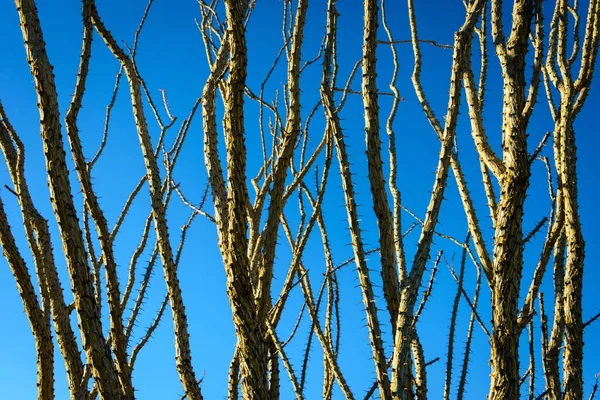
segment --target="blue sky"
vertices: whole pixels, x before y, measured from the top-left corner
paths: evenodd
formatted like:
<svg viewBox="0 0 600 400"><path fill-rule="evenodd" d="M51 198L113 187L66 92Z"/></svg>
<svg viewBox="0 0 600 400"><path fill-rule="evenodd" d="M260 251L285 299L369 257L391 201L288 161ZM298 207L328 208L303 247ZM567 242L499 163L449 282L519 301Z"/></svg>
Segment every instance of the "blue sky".
<svg viewBox="0 0 600 400"><path fill-rule="evenodd" d="M204 376L202 387L206 399L220 399L226 396L227 368L236 343L225 288L225 279L213 224L199 217L191 229L181 263L180 276L189 319L194 365L198 376ZM203 44L193 18L201 18L196 1L155 0L139 45L137 64L153 95L158 99L160 89L166 90L173 113L183 120L200 94L208 72ZM35 200L47 219L51 216L33 85L26 59L14 3L0 1L0 36L4 53L0 65L0 97L27 150L26 173ZM412 71L412 51L409 45L399 45L400 71L398 86L403 98L395 123L399 153L399 185L405 205L422 217L432 185L439 143L420 109L409 78ZM596 113L600 106L600 85L595 81L586 106L576 122L579 163L580 201L587 255L584 289L584 320L600 311L600 296L593 286L600 278L598 266L600 235L594 227L600 216L595 200L600 197L595 157L600 143ZM0 342L0 398L35 399L35 344L10 271L3 258L0 262L0 303L4 305ZM126 197L144 171L126 90L122 86L113 117L107 151L95 168L94 183L110 224L114 224ZM48 0L38 0L39 13L55 75L63 118L75 83L81 40L80 4L75 0L63 1L60 7ZM342 326L340 365L357 398L370 387L374 374L356 272L351 264L340 271ZM133 380L140 399L178 399L182 392L175 368L170 310L137 362ZM450 309L456 288L445 264L441 264L430 301L419 325L427 361L439 357L443 360L428 368L431 399L442 397ZM105 108L111 96L118 65L97 36L94 43L88 88L79 122L85 153L91 159L100 142ZM248 86L257 93L282 43L280 20L282 8L281 0L257 1L247 34L249 51ZM377 229L371 205L364 152L364 136L361 98L351 95L341 117L349 147L367 249L377 246ZM423 0L416 3L421 38L449 44L463 17L461 1ZM198 114L174 176L188 197L198 203L207 181L203 163L201 121ZM362 8L357 0L341 0L339 41L340 79L342 83L361 54ZM352 257L341 188L334 162L324 208L336 264ZM423 45L423 83L439 119L446 108L451 52ZM130 45L146 0L98 0L99 11L116 38ZM465 107L458 131L460 154L489 246L492 235ZM146 194L142 194L117 240L116 254L123 278L149 207ZM482 398L488 392L489 348L482 330L476 326L467 398ZM529 230L548 213L545 168L534 163L532 182L526 206L525 231ZM500 82L497 63L492 54L485 119L492 146L500 148ZM438 230L462 239L467 231L454 182L451 176ZM325 1L310 2L303 60L316 56L325 28ZM591 390L594 375L600 371L599 321L585 330L585 393ZM249 103L246 123L249 177L254 176L261 164L256 105ZM11 194L1 186L11 182L4 168L0 168L0 192L23 253L27 254L18 208ZM321 62L306 70L302 88L303 119L318 100ZM165 292L160 272L156 271L137 331L138 337L149 324ZM319 236L313 235L304 258L316 291L324 271ZM388 1L388 21L396 39L410 39L405 4ZM529 131L532 150L545 132L553 128L542 92ZM322 353L315 339L308 368L307 398L319 398ZM290 258L285 237L281 235L273 293L279 293ZM291 299L277 333L285 340L293 325L302 301L297 293ZM527 247L523 286L525 291L544 237L544 230ZM190 212L175 199L168 215L174 242ZM378 86L386 92L390 76L390 50L381 45L378 52L380 65ZM469 311L463 301L458 321L460 332L456 338L455 366L460 364ZM285 66L281 63L267 86L266 96L270 101L285 81ZM438 237L435 250L444 249L447 261L459 267L460 249ZM61 357L57 349L56 398L68 398ZM300 367L306 338L299 338L288 350L294 366ZM64 288L69 287L55 227L55 250ZM484 283L479 307L484 321L489 322L489 297ZM374 282L379 285L378 258L372 254L368 260ZM473 293L475 269L468 265L465 284L469 293ZM551 309L551 272L545 278L546 308ZM318 118L310 127L315 145L324 123ZM410 260L414 252L417 234L413 233L405 242ZM282 399L291 398L290 385L282 374ZM382 127L391 103L385 96L381 102ZM383 329L387 351L391 351L389 326ZM78 183L71 180L77 204L81 204ZM310 326L305 315L299 332L305 334ZM380 319L387 322L381 295ZM414 221L404 213L405 229ZM543 379L540 373L536 384L543 391ZM155 123L150 125L155 138L159 130ZM525 370L527 361L523 357L520 369ZM385 40L385 32L380 28L379 37ZM357 78L351 87L361 88ZM540 335L536 319L536 339ZM150 259L146 250L142 260Z"/></svg>

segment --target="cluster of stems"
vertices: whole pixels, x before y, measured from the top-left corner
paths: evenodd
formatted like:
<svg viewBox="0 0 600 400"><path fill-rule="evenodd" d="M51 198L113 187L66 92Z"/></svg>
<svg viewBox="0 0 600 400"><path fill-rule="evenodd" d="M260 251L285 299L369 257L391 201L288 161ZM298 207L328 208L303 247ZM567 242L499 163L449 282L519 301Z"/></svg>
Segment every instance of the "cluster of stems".
<svg viewBox="0 0 600 400"><path fill-rule="evenodd" d="M579 215L574 123L589 93L600 40L600 0L590 0L583 26L578 1L513 0L511 18L505 17L503 0L464 0L465 14L450 46L419 38L416 1L406 0L410 40L395 40L387 18L385 0L364 0L362 55L341 85L338 50L340 14L335 0L328 0L322 21L326 31L315 58L307 58L307 16L310 0L283 0L282 34L284 42L257 93L249 83L247 28L258 5L254 0L201 0L198 24L210 73L187 118L179 125L162 91L163 110L159 110L136 64L137 43L154 0L149 1L131 47L123 48L103 22L94 0L81 0L83 34L76 84L62 125L56 84L35 0L15 0L27 57L35 87L53 219L42 215L26 181L25 146L0 102L0 145L22 219L29 255L22 254L0 198L0 245L15 279L36 344L39 400L54 399L55 343L65 366L71 399L135 399L132 374L137 358L169 308L171 312L177 371L186 398L202 399L201 381L194 370L187 315L177 271L188 228L199 215L214 224L237 343L230 365L227 391L229 399L280 399L284 373L297 400L305 398L308 363L315 338L322 355L322 398L331 399L337 389L348 400L358 396L339 361L342 329L338 272L349 263L355 265L376 381L362 392L386 400L426 399L431 382L426 367L440 359L427 360L417 324L432 293L439 264L448 262L434 244L435 236L458 246L462 254L458 272L449 266L457 287L451 311L443 388L444 399L464 399L474 333L478 326L488 339L490 355L489 400L518 399L526 392L529 399L575 400L583 398L583 330L599 316L583 321L582 292L585 244ZM411 82L418 102L440 145L425 215L420 217L403 206L400 185L402 174L397 134L409 135L396 120L404 100L396 86L401 64L397 47L408 43L413 51ZM127 85L144 173L130 193L115 224L110 227L93 183L93 169L108 143L111 114L121 84ZM77 118L84 102L94 34L101 39L120 66L100 146L92 159L85 157ZM190 201L173 174L198 108L201 120L203 151L208 183L200 202ZM452 52L445 116L438 118L421 82L422 45L432 45ZM115 246L135 199L147 194L149 211L125 278L118 273ZM332 184L340 186L353 257L336 266L330 221L325 220L326 190ZM343 114L349 96L360 95L364 117L366 181L357 182ZM477 155L465 165L477 165L487 202L490 231L481 224L457 147L457 132L469 130ZM532 164L539 162L546 166L550 200L549 214L532 229L524 224L524 210L532 179ZM442 206L453 176L469 230L465 240L458 240L439 231ZM133 336L155 266L161 265L166 292L149 328ZM367 248L356 186L368 184L376 229L376 248ZM529 131L533 109L545 93L552 118L552 129L535 144ZM494 129L483 122L489 80L501 80L502 108L496 111L503 123ZM166 217L173 197L191 210L176 245ZM531 260L523 255L533 236L547 225L547 232L530 282L522 282ZM461 304L470 314L459 377L453 376ZM552 322L545 313L542 282L550 264L554 270ZM322 263L309 272L304 252L313 236L322 243ZM52 247L57 238L66 262L70 292L66 297ZM247 143L251 138L262 150L258 171L250 179ZM265 91L284 62L283 87L270 101ZM289 255L278 294L274 289L280 251ZM543 388L537 382L535 329L539 325ZM288 344L304 341L300 368L288 356ZM279 326L283 318L297 319L290 336L283 340ZM306 86L320 76L314 104L307 106ZM290 316L287 308L293 295L302 298L300 314ZM389 93L379 89L378 71L390 71ZM529 365L524 369L520 340L527 329ZM471 296L465 282L469 267L474 267L476 282ZM485 310L479 298L483 279L491 301ZM488 76L489 57L497 57L499 76ZM391 65L383 65L378 54L382 47L391 51ZM392 97L390 110L382 122L382 96ZM157 120L158 140L152 138L147 114ZM84 205L76 206L73 193L78 182ZM178 124L177 133L169 149L164 138ZM416 250L410 250L404 239L415 232ZM309 330L305 336L297 335L307 314ZM468 120L460 121L461 102L468 110ZM60 236L52 238L49 224L56 224ZM351 85L360 70L360 91ZM317 276L321 276L319 292L312 290ZM543 19L548 9L553 13L548 26ZM415 220L408 230L403 215ZM428 265L433 265L428 284L425 280ZM310 125L321 118L321 131ZM498 140L488 138L488 131L498 133ZM68 172L72 160L77 178ZM142 254L150 254L149 262L141 262ZM375 252L377 265L367 260ZM79 333L72 330L75 317Z"/></svg>

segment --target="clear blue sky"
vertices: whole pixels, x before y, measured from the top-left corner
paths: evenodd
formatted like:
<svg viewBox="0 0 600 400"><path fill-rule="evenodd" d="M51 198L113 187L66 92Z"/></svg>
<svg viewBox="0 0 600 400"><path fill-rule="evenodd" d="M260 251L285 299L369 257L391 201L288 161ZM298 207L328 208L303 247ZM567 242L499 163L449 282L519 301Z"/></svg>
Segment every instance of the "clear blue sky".
<svg viewBox="0 0 600 400"><path fill-rule="evenodd" d="M206 399L220 399L226 396L227 370L236 343L225 288L225 279L213 224L199 218L190 232L179 271L189 320L195 370L203 379L202 388ZM201 18L196 1L155 1L140 41L137 64L153 95L158 97L158 89L166 89L173 113L183 120L201 91L208 72L202 41L193 18ZM0 69L0 99L27 148L26 174L37 205L52 223L32 78L26 60L14 3L3 0L0 4L0 35L3 53ZM431 190L439 145L416 100L409 77L412 70L412 52L409 45L399 45L400 75L397 85L406 101L401 104L395 124L399 143L399 183L405 205L422 217ZM595 227L600 215L595 199L600 198L596 155L600 141L596 113L600 106L600 82L595 82L585 108L576 123L579 157L580 204L587 250L584 290L584 320L600 311L600 296L593 286L600 278L598 267L600 235ZM35 399L35 347L16 287L5 260L0 259L0 304L4 305L0 335L0 399ZM144 171L126 91L121 89L111 127L107 152L95 168L95 185L111 226L114 222L126 197ZM75 81L81 42L80 2L74 0L57 3L43 0L37 2L51 62L54 66L62 115L66 112ZM342 320L341 368L357 398L370 387L374 374L356 272L350 265L340 272ZM137 362L133 380L140 399L179 399L182 391L175 369L170 310ZM442 398L450 310L456 288L446 266L441 264L434 291L419 326L427 361L439 357L443 360L428 368L430 399ZM91 158L100 142L106 106L111 94L118 65L96 36L89 81L80 120L81 134L86 156ZM277 0L257 1L247 34L249 50L248 84L256 93L282 42L280 20L283 1ZM377 246L377 230L371 205L364 154L364 132L360 97L351 97L343 114L367 248ZM463 19L461 1L423 0L416 2L421 38L451 44L453 32ZM203 163L201 122L198 114L175 175L189 198L198 203L207 180ZM362 8L358 0L342 0L339 4L340 19L339 48L341 82L361 55ZM451 51L424 46L423 83L439 118L446 108ZM337 169L334 164L326 198L325 218L329 223L336 264L352 256ZM145 6L145 0L97 0L101 15L117 39L130 44ZM461 156L489 245L492 236L465 108L458 133ZM483 398L488 391L489 351L483 331L476 325L467 398ZM142 195L119 237L116 251L123 278L149 207L146 194ZM548 213L545 168L535 164L526 211L525 230L529 230ZM485 120L492 145L499 148L501 80L492 54ZM463 214L451 176L438 230L462 239L467 231ZM310 2L303 60L315 57L324 33L326 1ZM588 394L600 369L599 321L585 330L585 390ZM254 176L261 162L255 105L248 107L247 129L249 176ZM3 166L0 170L0 192L24 255L28 251L20 227L20 214L12 195L1 186L11 182ZM540 96L529 133L532 149L552 126L543 92ZM388 1L388 19L396 39L410 39L404 2ZM304 118L319 97L320 62L307 71L302 93ZM137 334L147 327L165 291L160 272L156 272ZM322 354L315 339L309 365L308 399L320 398ZM311 273L314 289L319 287L323 269L318 236L314 235L304 260ZM544 235L544 229L527 248L523 290L527 288ZM460 365L469 310L463 301L456 340L455 365ZM279 329L280 338L286 339L301 304L298 296L293 296ZM390 49L380 46L379 88L387 91L390 74ZM169 214L174 242L189 212L175 200ZM289 255L282 235L274 288L277 294L283 281ZM68 397L60 353L56 350L56 393L58 400ZM458 268L460 249L437 238L436 249L444 248L447 260ZM271 79L266 95L270 100L286 79L282 63ZM294 366L300 367L305 339L299 339L288 350ZM69 287L55 227L54 246L64 288ZM489 298L484 283L480 305L483 320L489 322ZM368 259L374 281L379 284L378 257ZM469 293L473 293L474 267L468 266L466 282ZM282 399L291 398L290 386L282 372ZM544 283L549 310L551 306L551 272ZM411 260L417 235L413 234L405 243ZM312 129L313 141L319 137L323 123L316 120ZM381 100L382 118L386 118L391 102L386 98ZM77 203L81 204L78 183L72 180ZM306 315L299 333L306 333L310 327ZM389 326L383 337L390 352ZM544 380L539 373L537 383L541 392ZM413 220L404 213L405 229ZM387 322L382 301L380 319ZM527 360L523 357L520 369L527 369ZM153 135L159 133L155 123L151 125ZM382 28L378 37L386 39ZM361 87L357 79L352 88ZM539 326L534 334L539 341Z"/></svg>

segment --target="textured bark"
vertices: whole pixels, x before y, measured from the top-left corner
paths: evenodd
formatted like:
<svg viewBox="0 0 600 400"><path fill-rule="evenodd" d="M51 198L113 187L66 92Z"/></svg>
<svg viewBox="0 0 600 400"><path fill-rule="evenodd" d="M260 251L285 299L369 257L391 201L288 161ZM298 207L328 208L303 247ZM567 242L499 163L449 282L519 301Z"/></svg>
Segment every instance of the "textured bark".
<svg viewBox="0 0 600 400"><path fill-rule="evenodd" d="M456 322L458 314L461 295L462 294L465 270L467 251L466 245L468 246L470 239L470 234L467 234L465 241L465 247L463 250L461 258L457 286L457 290L454 298L449 329L449 334L447 350L446 374L444 388L444 400L450 399L451 388L454 357L454 344L456 333Z"/></svg>
<svg viewBox="0 0 600 400"><path fill-rule="evenodd" d="M78 345L70 323L69 313L64 298L63 292L56 268L49 231L48 223L41 215L34 205L25 176L24 166L25 152L23 144L10 124L1 104L0 105L0 113L2 120L0 127L0 143L12 181L17 193L28 243L33 255L40 286L45 285L46 289L42 296L44 301L48 303L50 309L45 311L51 312L57 341L66 367L69 390L72 399L80 399L87 396L87 387L82 384L83 366Z"/></svg>
<svg viewBox="0 0 600 400"><path fill-rule="evenodd" d="M204 159L213 199L219 247L223 252L227 247L228 239L228 223L227 194L218 149L218 139L216 115L216 92L218 83L225 71L227 64L229 53L229 41L225 40L219 51L203 90L202 99L202 108L204 139Z"/></svg>
<svg viewBox="0 0 600 400"><path fill-rule="evenodd" d="M564 338L565 325L564 320L564 276L566 236L562 233L556 244L554 254L554 294L555 298L554 315L554 321L550 337L543 349L543 362L546 385L549 391L548 396L551 400L561 400L563 397L562 392L559 363L560 354L561 348ZM544 329L543 335L547 334L546 329ZM545 317L542 309L541 311L542 317Z"/></svg>
<svg viewBox="0 0 600 400"><path fill-rule="evenodd" d="M2 200L0 198L0 243L3 253L14 276L35 341L37 360L37 383L39 400L54 400L54 348L51 335L49 314L45 315L40 305L26 265L18 249L8 223Z"/></svg>
<svg viewBox="0 0 600 400"><path fill-rule="evenodd" d="M565 121L561 125L563 168L558 171L563 177L564 185L563 190L565 201L565 231L567 244L564 286L564 307L565 337L563 361L564 381L564 400L582 399L583 395L583 339L582 298L583 272L585 252L585 243L583 238L578 207L578 199L576 161L576 149L574 131L569 122Z"/></svg>
<svg viewBox="0 0 600 400"><path fill-rule="evenodd" d="M379 234L381 269L384 295L391 322L392 330L395 332L399 302L399 287L395 256L395 249L392 216L389 204L385 178L383 172L383 163L381 157L381 144L380 133L378 93L376 80L377 76L377 58L376 54L377 44L378 12L377 0L364 0L364 9L363 49L362 64L362 98L364 107L368 173L374 211L377 219Z"/></svg>
<svg viewBox="0 0 600 400"><path fill-rule="evenodd" d="M237 386L239 369L243 397L254 399L269 398L268 366L268 353L265 324L258 323L255 294L250 277L250 261L248 257L247 220L246 207L249 203L246 182L243 99L246 74L246 65L245 28L243 24L245 9L241 4L226 2L228 30L203 90L204 144L205 162L214 199L215 215L220 248L227 278L227 289L238 341L236 353L232 362L229 376L230 398L237 398ZM224 178L217 146L216 109L216 91L226 66L231 70L229 80L221 88L225 101L226 108L224 121L227 156L227 184ZM227 56L231 57L227 66Z"/></svg>
<svg viewBox="0 0 600 400"><path fill-rule="evenodd" d="M555 121L554 138L555 161L559 184L557 196L561 201L560 205L564 210L564 231L557 245L560 256L561 269L564 256L566 256L564 270L554 271L562 276L554 277L560 285L556 290L557 301L562 300L561 304L555 306L563 308L556 311L555 322L547 352L547 365L546 370L547 386L555 399L561 396L570 400L583 398L583 347L582 293L585 247L578 206L577 169L577 150L573 123L587 97L596 60L600 36L600 1L591 0L588 7L585 34L581 42L578 31L579 25L578 3L572 6L565 0L556 1L554 13L550 27L550 43L545 68L545 82L551 112ZM575 17L575 26L571 29L575 32L573 48L570 57L567 53L569 38L569 12ZM563 344L564 350L562 358L564 379L561 394L558 372L559 344ZM559 96L558 104L554 105L548 84L548 80L557 89ZM573 74L573 65L580 60L579 72L576 79Z"/></svg>
<svg viewBox="0 0 600 400"><path fill-rule="evenodd" d="M327 281L327 304L325 324L325 330L324 334L330 348L335 349L332 326L334 307L337 307L336 300L337 296L339 293L335 291L333 280L335 279L333 267L333 263L330 252L328 238L323 220L322 213L319 213L319 226L321 233L325 253L325 257L328 267L329 272L331 276L326 277ZM324 375L323 380L323 386L322 395L323 399L330 400L332 395L334 380L335 379L333 371L325 355L323 356L323 371Z"/></svg>
<svg viewBox="0 0 600 400"><path fill-rule="evenodd" d="M502 140L504 172L499 178L500 192L500 199L497 206L494 247L492 305L492 368L489 400L495 400L519 397L520 390L519 359L518 348L520 332L517 323L518 301L523 265L523 208L530 177L526 130L528 119L523 116L526 100L525 62L533 8L529 1L515 1L513 8L513 28L506 44L502 32L501 11L502 1L492 1L493 34L497 54L500 60L504 82Z"/></svg>
<svg viewBox="0 0 600 400"><path fill-rule="evenodd" d="M123 323L123 310L121 304L121 294L112 240L107 221L102 210L99 205L97 196L92 186L91 177L79 136L77 121L78 114L82 106L83 96L85 91L91 53L93 28L91 18L91 3L83 0L84 35L76 86L71 103L65 118L67 134L78 178L80 183L86 209L90 212L96 228L106 274L107 291L111 342L116 361L115 365L119 378L123 399L134 399L134 388L132 383L131 368L128 361L127 344Z"/></svg>
<svg viewBox="0 0 600 400"><path fill-rule="evenodd" d="M92 283L83 240L72 197L61 131L56 89L51 65L48 59L35 3L31 0L16 0L29 65L35 83L40 117L41 132L46 160L47 173L53 208L58 224L73 290L75 307L82 332L82 342L101 396L107 398L119 398L121 394L117 375L110 352L103 335L98 306L94 300Z"/></svg>
<svg viewBox="0 0 600 400"><path fill-rule="evenodd" d="M415 399L420 400L427 400L427 393L428 389L427 384L427 377L425 361L424 355L424 351L422 345L415 332L415 335L411 341L411 347L413 356L413 360L415 371L414 386L415 384Z"/></svg>
<svg viewBox="0 0 600 400"><path fill-rule="evenodd" d="M517 172L517 176L509 177L505 176L502 188L497 217L496 239L494 255L494 268L495 276L492 297L492 321L494 329L492 335L492 379L489 399L519 398L519 361L518 350L519 330L517 324L518 300L520 277L522 269L522 225L523 205L525 198L527 178ZM527 174L527 167L510 166L518 171L523 168Z"/></svg>
<svg viewBox="0 0 600 400"><path fill-rule="evenodd" d="M237 400L239 396L239 383L240 367L238 351L239 352L237 345L236 344L236 349L230 363L228 375L228 400Z"/></svg>
<svg viewBox="0 0 600 400"><path fill-rule="evenodd" d="M269 364L269 399L279 399L280 395L280 378L279 359L279 355L276 347L272 339L273 338L268 338Z"/></svg>
<svg viewBox="0 0 600 400"><path fill-rule="evenodd" d="M246 399L267 399L269 394L268 373L268 349L265 341L266 333L265 325L258 318L250 276L250 265L247 253L248 244L247 233L247 213L246 208L249 203L246 182L246 153L244 131L244 94L246 79L247 54L244 21L248 2L226 1L227 31L230 53L230 74L226 83L224 127L227 156L227 188L228 228L229 238L226 249L222 249L227 274L228 290L233 313L234 323L239 340L242 396Z"/></svg>

